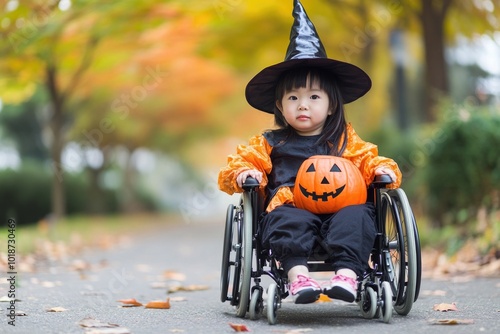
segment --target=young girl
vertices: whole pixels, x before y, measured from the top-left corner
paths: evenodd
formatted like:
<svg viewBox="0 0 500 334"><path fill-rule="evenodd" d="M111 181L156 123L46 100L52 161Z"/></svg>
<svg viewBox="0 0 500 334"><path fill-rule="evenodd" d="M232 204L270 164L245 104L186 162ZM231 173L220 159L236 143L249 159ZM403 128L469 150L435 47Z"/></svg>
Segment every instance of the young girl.
<svg viewBox="0 0 500 334"><path fill-rule="evenodd" d="M261 240L264 247L269 248L282 266L288 278L288 288L295 303L311 303L317 300L322 292L333 298L351 302L355 301L357 276L362 275L369 257L376 235L373 204L365 204L348 206L333 214L317 215L294 206L293 188L297 171L304 160L315 155L329 155L340 156L349 160L360 169L367 185L378 175L387 174L394 180L390 187L399 187L401 180L401 174L394 160L378 156L377 146L360 139L350 124L346 123L343 104L353 101L366 93L372 85L369 77L360 69L353 65L326 58L326 54L314 28L299 1L295 0L294 14L295 20L291 36L291 42L284 62L266 68L251 80L247 87L246 98L251 105L265 112L273 112L278 129L265 132L250 139L249 145L239 145L236 154L229 156L227 166L221 169L219 176L219 188L230 194L242 191L242 185L248 176L259 180L261 188L265 190L269 200L262 222ZM331 250L332 271L336 273L324 289L309 276L307 261L319 239ZM305 31L309 36L302 36Z"/></svg>

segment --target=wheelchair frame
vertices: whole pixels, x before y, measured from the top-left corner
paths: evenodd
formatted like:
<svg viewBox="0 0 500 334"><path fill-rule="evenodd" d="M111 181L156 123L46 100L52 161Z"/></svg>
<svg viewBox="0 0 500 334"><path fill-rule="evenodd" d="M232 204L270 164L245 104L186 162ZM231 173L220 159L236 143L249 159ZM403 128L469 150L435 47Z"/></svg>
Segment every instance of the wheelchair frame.
<svg viewBox="0 0 500 334"><path fill-rule="evenodd" d="M358 278L358 288L356 300L364 318L381 318L385 323L390 321L394 309L399 315L407 315L418 298L421 278L421 264L420 243L416 222L404 190L400 188L389 190L385 187L392 182L386 174L377 177L370 186L368 201L375 203L377 235L366 271L363 276ZM256 320L261 316L265 308L269 324L275 324L277 320L277 311L281 306L281 300L288 296L287 281L282 270L270 253L261 246L257 234L260 214L263 210L263 200L257 191L259 184L254 178L248 178L243 186L244 191L237 206L230 204L227 209L225 226L220 285L222 302L229 301L236 309L236 315L243 318L248 311L250 319ZM314 253L308 262L311 272L332 271L330 264L321 259L325 254L325 249ZM274 282L268 286L265 307L261 282L262 275L269 276Z"/></svg>

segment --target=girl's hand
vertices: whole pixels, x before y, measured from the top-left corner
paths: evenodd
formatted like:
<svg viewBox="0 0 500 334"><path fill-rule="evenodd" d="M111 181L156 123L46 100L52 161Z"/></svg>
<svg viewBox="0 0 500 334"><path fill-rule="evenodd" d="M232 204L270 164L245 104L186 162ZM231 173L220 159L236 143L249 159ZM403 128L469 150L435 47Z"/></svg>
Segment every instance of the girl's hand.
<svg viewBox="0 0 500 334"><path fill-rule="evenodd" d="M240 188L242 187L244 182L248 177L252 177L255 178L260 184L262 181L262 179L263 173L257 170L246 170L238 174L236 179L237 183Z"/></svg>
<svg viewBox="0 0 500 334"><path fill-rule="evenodd" d="M382 175L386 174L390 176L391 180L395 183L397 179L396 175L393 170L388 167L382 166L377 168L376 168L374 173L376 174L374 175Z"/></svg>

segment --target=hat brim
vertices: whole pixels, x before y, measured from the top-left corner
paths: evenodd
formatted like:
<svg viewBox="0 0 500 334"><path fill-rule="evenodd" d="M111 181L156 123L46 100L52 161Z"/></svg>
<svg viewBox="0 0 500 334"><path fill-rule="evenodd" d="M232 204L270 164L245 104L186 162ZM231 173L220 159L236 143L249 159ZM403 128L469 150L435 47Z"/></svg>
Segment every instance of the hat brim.
<svg viewBox="0 0 500 334"><path fill-rule="evenodd" d="M342 95L344 104L352 102L366 94L370 89L372 84L369 76L360 68L352 64L328 58L307 58L303 59L291 59L268 67L264 69L252 78L246 86L245 95L248 102L251 106L259 110L269 113L274 113L275 103L275 89L281 75L285 72L296 67L313 67L323 69L331 73L333 78L336 82Z"/></svg>

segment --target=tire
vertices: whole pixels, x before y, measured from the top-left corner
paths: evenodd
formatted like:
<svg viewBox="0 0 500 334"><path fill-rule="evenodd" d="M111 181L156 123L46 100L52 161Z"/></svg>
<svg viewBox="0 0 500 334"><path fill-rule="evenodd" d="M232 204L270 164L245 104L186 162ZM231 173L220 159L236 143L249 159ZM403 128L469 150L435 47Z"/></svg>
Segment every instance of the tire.
<svg viewBox="0 0 500 334"><path fill-rule="evenodd" d="M241 227L241 240L240 257L241 261L240 274L240 281L237 307L236 314L239 317L244 317L247 311L249 303L252 268L252 257L253 249L252 245L253 235L253 211L252 207L251 196L249 192L244 192L242 196L243 217Z"/></svg>
<svg viewBox="0 0 500 334"><path fill-rule="evenodd" d="M392 214L396 221L400 226L403 238L403 245L399 245L399 251L405 256L401 256L399 264L401 268L402 275L399 278L399 283L397 286L397 297L394 303L394 308L399 315L407 315L410 311L413 305L415 299L417 287L417 264L418 260L417 253L417 239L415 235L414 219L413 214L405 193L402 189L395 189L388 192L391 199Z"/></svg>
<svg viewBox="0 0 500 334"><path fill-rule="evenodd" d="M383 304L381 308L382 310L382 318L383 322L388 323L389 323L392 317L392 311L393 307L392 298L392 288L390 283L386 281L385 280L382 284L381 292Z"/></svg>
<svg viewBox="0 0 500 334"><path fill-rule="evenodd" d="M230 204L227 209L225 229L224 236L224 242L222 256L222 261L220 281L221 301L224 302L231 299L227 296L231 273L230 268L230 258L232 246L233 232L234 210L234 205Z"/></svg>
<svg viewBox="0 0 500 334"><path fill-rule="evenodd" d="M416 285L414 301L415 303L417 300L419 295L421 283L422 267L421 254L421 250L419 234L417 225L414 215L413 217L414 234L415 238L416 253L417 259L417 272Z"/></svg>
<svg viewBox="0 0 500 334"><path fill-rule="evenodd" d="M280 297L278 292L278 288L276 284L272 283L269 287L268 290L266 312L267 310L267 319L269 324L272 325L276 324L277 318L277 310L279 307L280 301Z"/></svg>
<svg viewBox="0 0 500 334"><path fill-rule="evenodd" d="M363 317L367 319L371 319L375 316L377 309L377 297L375 292L372 287L367 287L365 291L363 292L360 306Z"/></svg>
<svg viewBox="0 0 500 334"><path fill-rule="evenodd" d="M394 302L396 304L400 303L403 299L403 295L405 283L405 271L406 255L404 249L404 242L403 231L400 223L395 216L393 212L393 207L392 200L388 193L384 192L381 197L382 201L381 209L382 213L381 217L383 222L381 226L383 228L384 244L382 252L383 277L384 281L390 282L393 294ZM376 317L380 317L380 311L379 315Z"/></svg>
<svg viewBox="0 0 500 334"><path fill-rule="evenodd" d="M250 300L249 312L249 316L251 320L257 320L261 317L263 309L263 302L262 298L263 292L260 287L253 290L252 296Z"/></svg>

